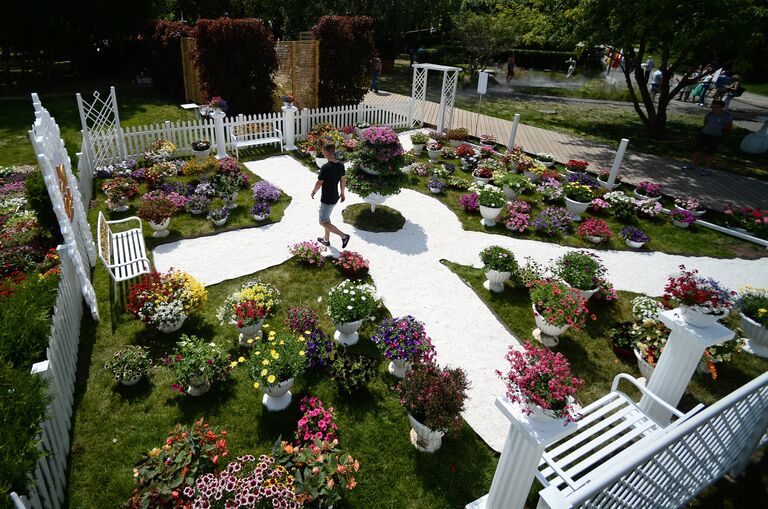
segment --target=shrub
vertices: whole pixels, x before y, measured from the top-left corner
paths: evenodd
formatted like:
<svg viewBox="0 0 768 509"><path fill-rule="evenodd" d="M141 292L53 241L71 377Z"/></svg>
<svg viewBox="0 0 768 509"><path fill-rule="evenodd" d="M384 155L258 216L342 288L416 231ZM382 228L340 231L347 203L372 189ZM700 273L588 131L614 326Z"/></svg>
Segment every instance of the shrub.
<svg viewBox="0 0 768 509"><path fill-rule="evenodd" d="M314 38L320 40L320 78L318 94L320 107L359 103L366 93L375 50L373 35L373 19L365 16L322 16L312 30Z"/></svg>
<svg viewBox="0 0 768 509"><path fill-rule="evenodd" d="M416 365L412 370L407 372L403 380L399 382L396 389L402 406L417 420L434 431L455 432L459 430L462 424L461 417L470 384L464 371L460 368L442 368L432 363Z"/></svg>
<svg viewBox="0 0 768 509"><path fill-rule="evenodd" d="M198 67L201 90L207 97L220 96L226 97L229 104L229 114L269 112L273 110L275 85L272 78L278 67L274 38L270 30L259 19L240 19L221 18L213 20L204 19L198 20L192 33L196 43L195 60Z"/></svg>
<svg viewBox="0 0 768 509"><path fill-rule="evenodd" d="M148 38L151 54L151 66L154 86L167 92L180 99L184 98L184 88L183 77L180 71L182 64L182 59L180 43L182 37L190 36L191 28L185 23L163 20L153 20L148 28Z"/></svg>
<svg viewBox="0 0 768 509"><path fill-rule="evenodd" d="M376 378L377 374L377 361L369 357L345 353L341 352L337 350L330 367L330 376L338 390L343 393L349 394L353 394L365 389L368 384Z"/></svg>

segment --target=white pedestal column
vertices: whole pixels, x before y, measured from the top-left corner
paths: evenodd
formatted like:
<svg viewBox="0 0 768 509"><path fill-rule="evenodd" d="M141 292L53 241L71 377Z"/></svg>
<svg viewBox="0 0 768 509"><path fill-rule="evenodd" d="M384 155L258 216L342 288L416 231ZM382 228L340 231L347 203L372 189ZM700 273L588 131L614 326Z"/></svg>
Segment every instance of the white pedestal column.
<svg viewBox="0 0 768 509"><path fill-rule="evenodd" d="M284 106L281 108L283 112L283 126L284 148L287 150L297 150L295 143L295 116L297 109L292 103L288 106Z"/></svg>
<svg viewBox="0 0 768 509"><path fill-rule="evenodd" d="M509 138L507 145L507 150L511 151L514 146L514 144L519 123L520 117L520 113L515 113L513 119L511 130Z"/></svg>
<svg viewBox="0 0 768 509"><path fill-rule="evenodd" d="M214 120L214 129L217 152L216 157L218 159L222 159L228 157L226 151L225 142L226 144L223 120L225 116L225 112L218 110L210 114Z"/></svg>
<svg viewBox="0 0 768 509"><path fill-rule="evenodd" d="M506 397L501 396L496 399L496 405L510 421L510 426L502 453L488 494L466 505L466 509L523 509L544 449L575 429L576 424L553 420L549 424L531 420L524 414L520 405L509 401Z"/></svg>
<svg viewBox="0 0 768 509"><path fill-rule="evenodd" d="M613 163L608 180L607 179L608 188L609 190L613 188L627 147L630 139L622 138Z"/></svg>
<svg viewBox="0 0 768 509"><path fill-rule="evenodd" d="M701 359L706 348L729 340L734 337L734 332L719 323L707 328L695 327L685 322L678 308L660 314L659 318L671 331L670 336L648 383L648 389L672 407L677 406ZM641 409L652 418L663 425L670 421L671 413L644 395L639 404Z"/></svg>

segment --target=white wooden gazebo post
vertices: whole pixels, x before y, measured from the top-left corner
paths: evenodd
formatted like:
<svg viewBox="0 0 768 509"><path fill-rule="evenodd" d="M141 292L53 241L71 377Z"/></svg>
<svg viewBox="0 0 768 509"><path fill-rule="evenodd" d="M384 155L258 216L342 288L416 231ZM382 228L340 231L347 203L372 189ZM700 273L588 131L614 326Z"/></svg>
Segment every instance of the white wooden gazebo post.
<svg viewBox="0 0 768 509"><path fill-rule="evenodd" d="M514 146L514 144L519 123L520 117L520 113L515 113L513 119L509 140L507 145L507 149L511 151Z"/></svg>
<svg viewBox="0 0 768 509"><path fill-rule="evenodd" d="M736 333L718 323L708 327L695 327L685 322L678 308L660 313L659 320L672 330L647 386L649 390L672 407L677 406L695 371L703 355L706 348L732 339ZM642 411L662 425L670 421L671 413L644 395L639 404Z"/></svg>
<svg viewBox="0 0 768 509"><path fill-rule="evenodd" d="M425 107L428 71L433 70L443 72L441 96L436 125L437 132L443 132L452 127L453 110L458 82L458 74L462 68L432 64L414 64L413 69L412 94L409 110L409 122L411 126L420 120L419 117L425 114ZM425 119L421 118L422 125Z"/></svg>
<svg viewBox="0 0 768 509"><path fill-rule="evenodd" d="M608 190L613 189L620 167L624 157L627 146L630 139L622 138L613 163L607 182Z"/></svg>

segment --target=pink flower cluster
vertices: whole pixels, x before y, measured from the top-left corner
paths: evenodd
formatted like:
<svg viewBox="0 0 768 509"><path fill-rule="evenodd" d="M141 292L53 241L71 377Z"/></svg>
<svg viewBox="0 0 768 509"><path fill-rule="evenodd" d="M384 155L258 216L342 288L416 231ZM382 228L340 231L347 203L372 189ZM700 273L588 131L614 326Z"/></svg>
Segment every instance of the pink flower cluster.
<svg viewBox="0 0 768 509"><path fill-rule="evenodd" d="M478 196L477 193L471 193L469 194L465 194L460 197L459 203L462 208L467 212L473 212L478 210L479 208Z"/></svg>
<svg viewBox="0 0 768 509"><path fill-rule="evenodd" d="M166 193L160 190L155 190L144 194L142 197L142 201L152 201L159 200L164 198L170 201L176 208L182 208L189 199L175 192Z"/></svg>
<svg viewBox="0 0 768 509"><path fill-rule="evenodd" d="M398 136L392 128L385 126L373 126L366 130L363 135L363 139L367 142L373 145L392 145L399 144Z"/></svg>
<svg viewBox="0 0 768 509"><path fill-rule="evenodd" d="M336 434L338 427L334 420L334 407L325 408L323 402L315 396L309 397L305 396L301 401L300 408L304 415L298 421L298 427L296 435L299 445L304 444L312 444L316 440L331 442L337 438Z"/></svg>
<svg viewBox="0 0 768 509"><path fill-rule="evenodd" d="M522 233L528 228L530 221L530 215L529 213L531 208L529 204L523 200L515 200L508 205L508 217L504 225L510 230Z"/></svg>
<svg viewBox="0 0 768 509"><path fill-rule="evenodd" d="M315 241L303 241L289 246L289 252L299 261L306 264L319 267L323 266L325 262L325 258L323 254L324 247Z"/></svg>

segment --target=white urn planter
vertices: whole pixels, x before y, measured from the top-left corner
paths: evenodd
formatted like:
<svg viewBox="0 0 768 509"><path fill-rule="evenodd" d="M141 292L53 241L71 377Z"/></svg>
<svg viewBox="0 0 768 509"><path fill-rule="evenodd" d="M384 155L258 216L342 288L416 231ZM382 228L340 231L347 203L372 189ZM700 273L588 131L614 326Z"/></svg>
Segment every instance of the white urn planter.
<svg viewBox="0 0 768 509"><path fill-rule="evenodd" d="M213 224L217 227L223 226L227 221L227 217L224 217L224 218L217 220L212 219Z"/></svg>
<svg viewBox="0 0 768 509"><path fill-rule="evenodd" d="M523 171L523 175L527 178L533 183L537 183L540 179L540 175L538 173L527 171Z"/></svg>
<svg viewBox="0 0 768 509"><path fill-rule="evenodd" d="M414 143L413 148L414 155L419 156L422 154L424 148L424 144L415 144Z"/></svg>
<svg viewBox="0 0 768 509"><path fill-rule="evenodd" d="M187 316L182 314L176 322L156 325L158 330L163 333L172 333L178 331L182 326Z"/></svg>
<svg viewBox="0 0 768 509"><path fill-rule="evenodd" d="M742 313L740 313L740 325L747 339L746 350L753 354L764 358L768 358L768 328L755 321Z"/></svg>
<svg viewBox="0 0 768 509"><path fill-rule="evenodd" d="M322 157L316 157L315 160L315 162L318 168L320 168L329 161L327 160L329 159Z"/></svg>
<svg viewBox="0 0 768 509"><path fill-rule="evenodd" d="M455 148L464 143L464 140L449 140L449 142L452 148Z"/></svg>
<svg viewBox="0 0 768 509"><path fill-rule="evenodd" d="M442 191L442 189L438 188L430 187L428 186L429 191L433 194L440 194Z"/></svg>
<svg viewBox="0 0 768 509"><path fill-rule="evenodd" d="M392 375L396 377L401 379L405 377L406 373L411 370L412 362L405 359L392 359L389 363L388 368L388 372Z"/></svg>
<svg viewBox="0 0 768 509"><path fill-rule="evenodd" d="M504 291L504 283L511 277L511 272L505 271L490 270L485 273L486 280L482 286L490 291L499 293Z"/></svg>
<svg viewBox="0 0 768 509"><path fill-rule="evenodd" d="M290 404L292 400L292 395L290 390L294 384L294 378L289 378L288 380L282 381L274 385L268 385L264 387L264 394L262 398L262 403L267 410L272 411L280 411L286 409Z"/></svg>
<svg viewBox="0 0 768 509"><path fill-rule="evenodd" d="M633 349L637 362L638 368L641 374L646 380L646 384L648 383L654 370L654 366L650 364L647 360L643 358L639 351L637 349Z"/></svg>
<svg viewBox="0 0 768 509"><path fill-rule="evenodd" d="M505 197L508 201L512 201L516 199L519 194L517 191L510 188L504 185L503 190Z"/></svg>
<svg viewBox="0 0 768 509"><path fill-rule="evenodd" d="M646 200L654 201L659 201L661 197L660 196L656 197L650 197L637 192L638 191L634 191L634 197L639 200L645 201Z"/></svg>
<svg viewBox="0 0 768 509"><path fill-rule="evenodd" d="M685 322L696 327L704 328L713 326L721 319L727 316L727 312L723 311L716 313L708 312L700 308L696 308L682 305L680 308L680 313Z"/></svg>
<svg viewBox="0 0 768 509"><path fill-rule="evenodd" d="M486 185L490 182L491 178L489 178L479 177L473 174L473 179L476 184L485 185Z"/></svg>
<svg viewBox="0 0 768 509"><path fill-rule="evenodd" d="M586 237L588 241L594 244L598 244L602 242L604 240L603 237L597 236L588 236Z"/></svg>
<svg viewBox="0 0 768 509"><path fill-rule="evenodd" d="M169 235L168 227L172 218L168 217L161 223L155 223L149 220L148 223L153 232L152 236L155 238L163 238Z"/></svg>
<svg viewBox="0 0 768 509"><path fill-rule="evenodd" d="M192 209L188 211L193 215L200 215L208 211L204 208L199 208L201 209Z"/></svg>
<svg viewBox="0 0 768 509"><path fill-rule="evenodd" d="M608 182L600 179L598 177L598 183L602 188L608 190L606 191L611 191L619 187L620 183L616 182L613 184L608 184Z"/></svg>
<svg viewBox="0 0 768 509"><path fill-rule="evenodd" d="M646 242L640 242L634 241L627 239L625 239L625 245L630 248L635 249L639 249L643 247L645 243Z"/></svg>
<svg viewBox="0 0 768 509"><path fill-rule="evenodd" d="M557 326L549 324L543 316L539 314L534 305L532 303L532 309L536 325L539 331L538 338L543 345L549 347L556 347L559 343L559 336L565 332L569 327L569 325Z"/></svg>
<svg viewBox="0 0 768 509"><path fill-rule="evenodd" d="M429 428L414 418L411 414L407 414L412 428L410 432L410 436L411 442L418 451L432 453L440 449L444 433L440 431L435 431Z"/></svg>
<svg viewBox="0 0 768 509"><path fill-rule="evenodd" d="M266 318L262 318L256 323L252 325L242 327L238 327L236 322L231 322L237 331L239 340L239 345L249 347L253 344L247 342L250 339L262 339L263 337L262 327Z"/></svg>
<svg viewBox="0 0 768 509"><path fill-rule="evenodd" d="M130 379L123 379L119 382L124 386L134 386L138 384L142 377L138 376Z"/></svg>
<svg viewBox="0 0 768 509"><path fill-rule="evenodd" d="M375 212L376 206L382 204L387 199L388 195L382 195L378 193L371 193L363 199L363 200L370 205L371 212Z"/></svg>
<svg viewBox="0 0 768 509"><path fill-rule="evenodd" d="M231 210L237 208L236 199L237 201L237 192L236 192L226 197L226 207Z"/></svg>
<svg viewBox="0 0 768 509"><path fill-rule="evenodd" d="M594 294L598 292L599 288L599 287L589 290L584 290L576 288L582 298L586 300L589 300Z"/></svg>
<svg viewBox="0 0 768 509"><path fill-rule="evenodd" d="M427 150L428 157L433 161L435 161L443 154L442 150Z"/></svg>
<svg viewBox="0 0 768 509"><path fill-rule="evenodd" d="M673 225L679 228L688 228L690 225L691 224L684 221L680 221L673 219L672 222Z"/></svg>
<svg viewBox="0 0 768 509"><path fill-rule="evenodd" d="M562 429L566 423L566 419L557 416L554 410L549 409L545 409L535 403L527 402L527 407L531 413L526 415L529 420L535 423L537 428L548 431L558 429Z"/></svg>
<svg viewBox="0 0 768 509"><path fill-rule="evenodd" d="M379 176L380 172L374 169L361 165L360 168L362 171L370 175L375 176Z"/></svg>
<svg viewBox="0 0 768 509"><path fill-rule="evenodd" d="M333 323L336 330L334 334L334 339L340 344L344 346L350 346L356 344L359 339L358 329L361 327L363 320L361 319L353 322Z"/></svg>
<svg viewBox="0 0 768 509"><path fill-rule="evenodd" d="M502 210L502 207L489 207L482 205L479 206L480 213L482 217L481 225L488 227L494 227L496 224L496 218L498 218Z"/></svg>
<svg viewBox="0 0 768 509"><path fill-rule="evenodd" d="M536 165L541 165L548 168L552 167L554 165L554 161L543 161L536 159L534 161Z"/></svg>
<svg viewBox="0 0 768 509"><path fill-rule="evenodd" d="M202 150L192 150L196 160L201 161L206 159L209 155L210 151L210 146L208 149Z"/></svg>
<svg viewBox="0 0 768 509"><path fill-rule="evenodd" d="M260 222L261 222L267 219L268 215L266 214L252 214L252 217L255 221Z"/></svg>
<svg viewBox="0 0 768 509"><path fill-rule="evenodd" d="M185 391L191 396L200 396L208 392L211 388L211 384L206 378L202 378L190 380L190 384Z"/></svg>
<svg viewBox="0 0 768 509"><path fill-rule="evenodd" d="M576 221L581 221L581 216L588 208L591 202L584 202L576 201L571 199L566 196L564 198L567 210L573 213Z"/></svg>

